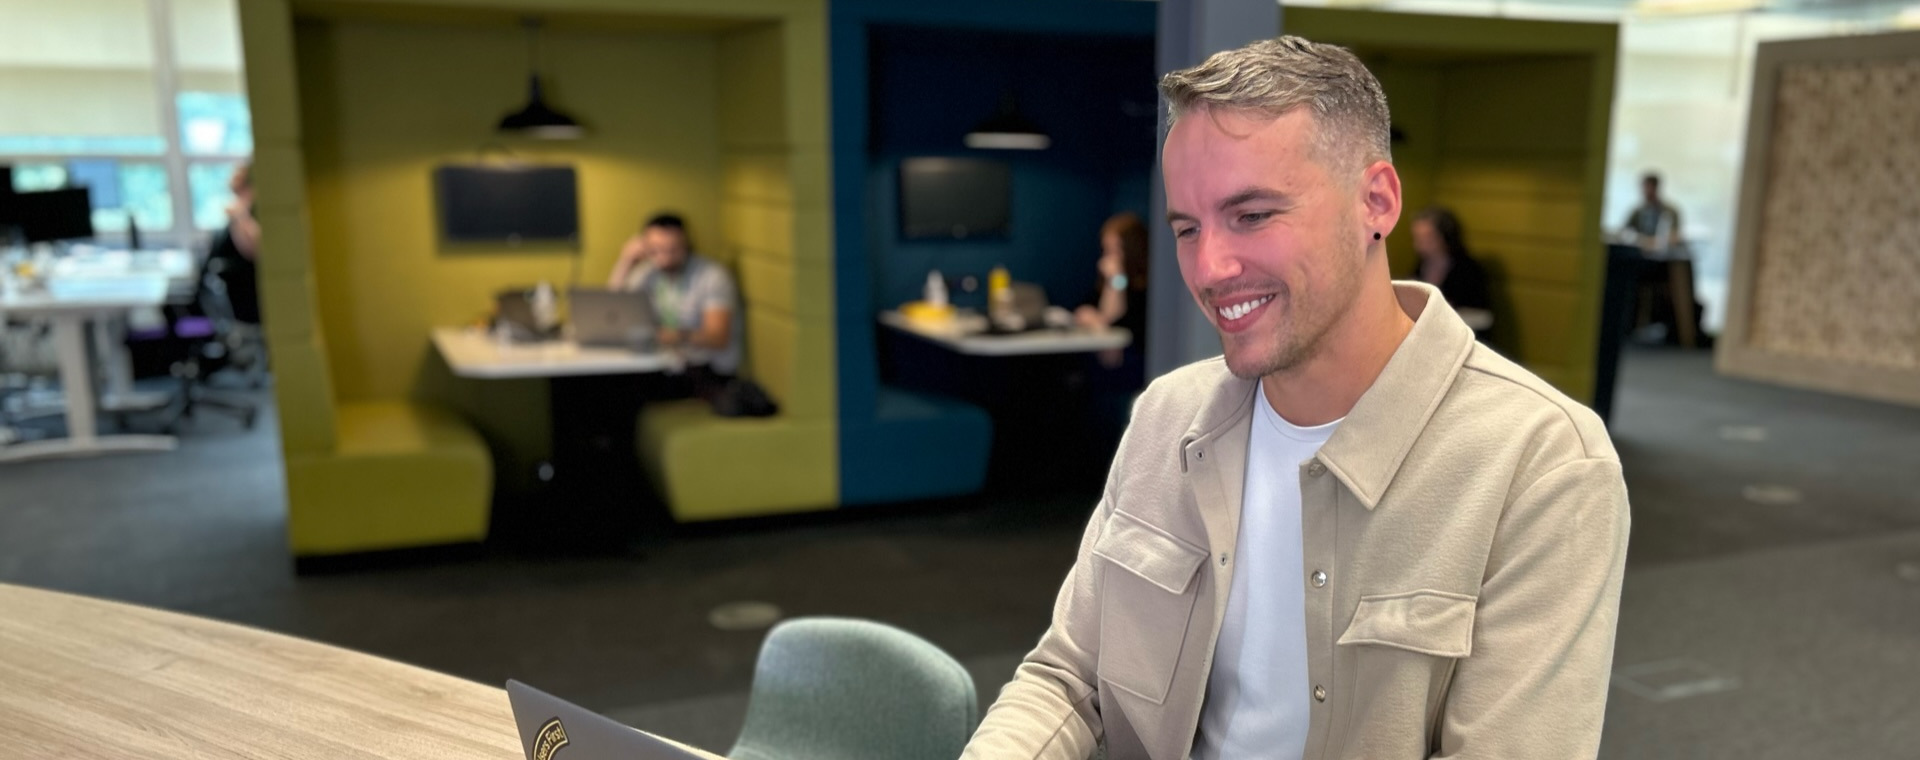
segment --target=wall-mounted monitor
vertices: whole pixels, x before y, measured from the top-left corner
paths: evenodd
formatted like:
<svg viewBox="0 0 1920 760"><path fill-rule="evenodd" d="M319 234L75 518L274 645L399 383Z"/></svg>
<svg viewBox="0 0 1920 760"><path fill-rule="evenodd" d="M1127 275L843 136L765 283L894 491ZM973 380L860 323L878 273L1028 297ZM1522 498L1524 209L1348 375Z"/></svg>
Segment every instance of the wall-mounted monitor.
<svg viewBox="0 0 1920 760"><path fill-rule="evenodd" d="M1011 235L1012 174L1010 165L1004 161L970 158L925 157L902 159L900 169L899 202L903 237L910 240L945 240L1006 239Z"/></svg>
<svg viewBox="0 0 1920 760"><path fill-rule="evenodd" d="M537 245L545 247L561 244L577 248L579 232L576 170L571 166L557 165L512 164L508 165L445 165L435 169L435 183L442 242L457 245Z"/></svg>

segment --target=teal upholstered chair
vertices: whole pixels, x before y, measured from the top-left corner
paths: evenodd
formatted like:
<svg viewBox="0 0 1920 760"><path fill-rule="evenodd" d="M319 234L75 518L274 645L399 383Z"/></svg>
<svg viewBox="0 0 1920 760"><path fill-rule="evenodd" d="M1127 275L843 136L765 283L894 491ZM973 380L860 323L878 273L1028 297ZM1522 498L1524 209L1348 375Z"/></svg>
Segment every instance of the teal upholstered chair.
<svg viewBox="0 0 1920 760"><path fill-rule="evenodd" d="M779 624L770 633L759 655L744 729L728 756L735 760L950 760L959 756L980 718L972 676L944 651L910 633L878 623L840 618L799 618Z"/></svg>

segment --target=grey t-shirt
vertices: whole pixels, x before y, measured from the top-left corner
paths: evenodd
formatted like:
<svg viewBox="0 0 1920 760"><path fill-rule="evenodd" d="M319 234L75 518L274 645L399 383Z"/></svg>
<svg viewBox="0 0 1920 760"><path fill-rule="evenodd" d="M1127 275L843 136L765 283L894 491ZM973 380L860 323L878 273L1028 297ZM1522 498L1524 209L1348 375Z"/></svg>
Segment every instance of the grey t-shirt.
<svg viewBox="0 0 1920 760"><path fill-rule="evenodd" d="M651 266L636 269L627 279L626 289L647 292L661 326L686 331L699 330L707 310L714 308L726 308L732 316L726 348L717 350L692 347L683 348L682 352L690 363L707 365L715 372L728 375L737 374L742 357L741 340L743 316L739 307L736 287L730 275L722 265L698 254L690 255L678 274L669 274Z"/></svg>

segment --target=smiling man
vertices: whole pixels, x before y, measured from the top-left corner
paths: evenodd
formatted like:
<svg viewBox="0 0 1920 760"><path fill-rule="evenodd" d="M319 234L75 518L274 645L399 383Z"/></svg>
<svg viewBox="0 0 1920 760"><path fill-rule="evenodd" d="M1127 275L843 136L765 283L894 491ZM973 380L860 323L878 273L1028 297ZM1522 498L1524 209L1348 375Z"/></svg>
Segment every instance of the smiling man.
<svg viewBox="0 0 1920 760"><path fill-rule="evenodd" d="M1375 78L1345 49L1287 36L1227 52L1162 79L1171 127L1161 156L1169 214L1185 284L1219 333L1225 354L1157 379L1140 399L1046 633L991 709L967 749L969 758L1087 758L1102 744L1109 759L1315 758L1577 758L1598 753L1628 529L1628 506L1619 461L1597 417L1529 373L1473 341L1473 333L1430 285L1391 282L1384 242L1402 212L1400 180L1390 158L1388 104Z"/></svg>

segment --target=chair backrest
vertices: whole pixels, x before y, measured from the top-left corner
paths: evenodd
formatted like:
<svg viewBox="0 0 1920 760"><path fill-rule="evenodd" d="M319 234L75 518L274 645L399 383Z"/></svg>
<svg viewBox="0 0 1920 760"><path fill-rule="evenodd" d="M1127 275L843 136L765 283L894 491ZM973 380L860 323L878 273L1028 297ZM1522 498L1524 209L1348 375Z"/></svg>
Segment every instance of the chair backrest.
<svg viewBox="0 0 1920 760"><path fill-rule="evenodd" d="M208 255L201 269L198 285L195 294L195 306L201 314L214 321L218 328L225 331L237 320L224 277L225 262Z"/></svg>
<svg viewBox="0 0 1920 760"><path fill-rule="evenodd" d="M782 623L771 631L759 654L744 730L728 756L734 760L947 760L960 756L980 717L971 675L943 650L910 633L875 622L835 618L800 618Z"/></svg>

